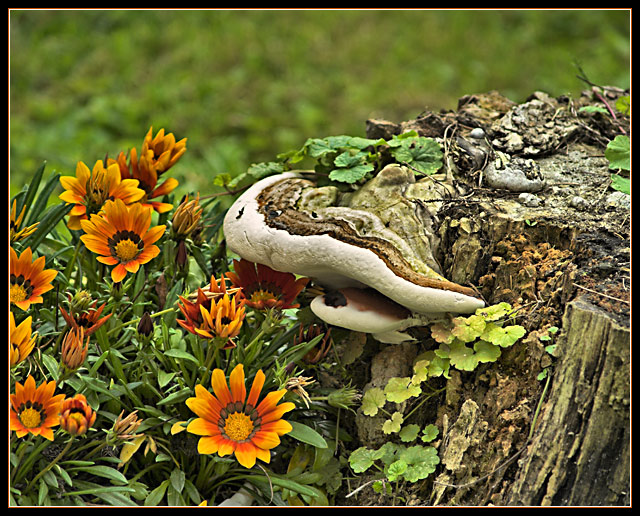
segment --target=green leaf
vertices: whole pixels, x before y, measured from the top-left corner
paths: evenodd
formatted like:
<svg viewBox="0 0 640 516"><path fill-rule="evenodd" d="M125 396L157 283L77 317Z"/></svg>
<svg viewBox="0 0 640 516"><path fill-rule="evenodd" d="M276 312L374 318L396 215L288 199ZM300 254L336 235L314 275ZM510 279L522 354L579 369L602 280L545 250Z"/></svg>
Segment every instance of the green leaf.
<svg viewBox="0 0 640 516"><path fill-rule="evenodd" d="M113 481L119 482L126 485L128 482L127 478L120 472L115 469L111 468L107 466L99 465L83 467L77 467L70 471L83 471L92 475L98 476L109 479Z"/></svg>
<svg viewBox="0 0 640 516"><path fill-rule="evenodd" d="M605 150L605 156L610 163L609 168L612 169L621 169L629 171L631 170L630 159L630 138L625 135L619 135L609 142Z"/></svg>
<svg viewBox="0 0 640 516"><path fill-rule="evenodd" d="M371 467L375 461L381 458L383 454L382 450L373 450L363 446L353 451L349 457L349 465L355 473L362 473Z"/></svg>
<svg viewBox="0 0 640 516"><path fill-rule="evenodd" d="M513 345L517 340L525 335L526 331L523 326L516 325L501 327L490 322L487 326L486 330L482 335L482 339L496 345L503 347L508 347Z"/></svg>
<svg viewBox="0 0 640 516"><path fill-rule="evenodd" d="M176 374L176 372L168 373L164 371L159 369L157 373L158 375L158 384L160 388L162 388L166 386Z"/></svg>
<svg viewBox="0 0 640 516"><path fill-rule="evenodd" d="M407 448L399 453L398 460L402 460L408 465L407 469L403 474L404 479L410 482L416 482L427 477L434 472L440 460L437 454L437 450L431 446L424 447L419 445Z"/></svg>
<svg viewBox="0 0 640 516"><path fill-rule="evenodd" d="M318 448L327 448L327 444L324 438L320 434L310 427L296 421L289 421L293 428L287 435L295 439Z"/></svg>
<svg viewBox="0 0 640 516"><path fill-rule="evenodd" d="M185 472L179 469L174 469L171 473L170 477L170 481L173 488L177 493L181 493L184 487L185 483Z"/></svg>
<svg viewBox="0 0 640 516"><path fill-rule="evenodd" d="M399 435L400 439L404 442L410 442L414 441L417 437L420 430L419 425L415 424L411 424L406 426L400 431Z"/></svg>
<svg viewBox="0 0 640 516"><path fill-rule="evenodd" d="M615 105L616 109L621 113L628 116L630 113L631 108L630 103L630 95L625 95L627 96L622 96L617 99Z"/></svg>
<svg viewBox="0 0 640 516"><path fill-rule="evenodd" d="M382 429L383 433L387 434L399 432L402 424L404 420L402 413L398 412L393 412L391 419L386 420L383 424Z"/></svg>
<svg viewBox="0 0 640 516"><path fill-rule="evenodd" d="M489 362L494 362L501 356L501 352L500 347L492 344L483 340L480 340L474 344L474 348L478 362L486 363Z"/></svg>
<svg viewBox="0 0 640 516"><path fill-rule="evenodd" d="M487 322L491 321L495 321L503 318L507 316L511 313L512 309L511 305L505 302L502 302L497 304L486 307L480 308L476 310L475 314L483 318Z"/></svg>
<svg viewBox="0 0 640 516"><path fill-rule="evenodd" d="M164 497L166 490L170 483L170 480L164 480L161 484L149 493L144 502L144 506L158 506Z"/></svg>
<svg viewBox="0 0 640 516"><path fill-rule="evenodd" d="M386 472L387 477L389 481L394 482L407 471L408 467L407 463L402 460L398 460L390 464Z"/></svg>
<svg viewBox="0 0 640 516"><path fill-rule="evenodd" d="M346 168L336 168L329 173L329 179L336 181L352 184L362 179L375 168L373 164L368 163Z"/></svg>
<svg viewBox="0 0 640 516"><path fill-rule="evenodd" d="M199 361L191 354L185 351L178 349L168 349L164 354L170 357L180 359L187 360L199 365Z"/></svg>
<svg viewBox="0 0 640 516"><path fill-rule="evenodd" d="M413 384L410 377L393 377L388 382L384 389L384 393L388 401L397 403L401 403L412 397L418 397L422 392L420 386Z"/></svg>
<svg viewBox="0 0 640 516"><path fill-rule="evenodd" d="M471 371L476 368L478 361L473 350L469 348L462 342L458 341L452 343L450 347L449 358L452 365L460 370L467 371Z"/></svg>
<svg viewBox="0 0 640 516"><path fill-rule="evenodd" d="M422 431L423 435L420 439L424 442L430 442L434 440L438 435L439 434L439 430L436 425L432 424L428 424Z"/></svg>
<svg viewBox="0 0 640 516"><path fill-rule="evenodd" d="M620 191L630 196L630 178L625 178L617 174L611 174L611 182L610 186L615 190Z"/></svg>
<svg viewBox="0 0 640 516"><path fill-rule="evenodd" d="M189 387L186 387L181 390L177 392L173 393L165 398L157 402L157 405L169 405L183 402L193 393Z"/></svg>
<svg viewBox="0 0 640 516"><path fill-rule="evenodd" d="M431 175L436 173L443 165L443 154L440 146L434 139L416 136L417 137L398 137L394 136L395 141L391 147L391 153L399 163L405 163L420 172L426 175Z"/></svg>
<svg viewBox="0 0 640 516"><path fill-rule="evenodd" d="M378 410L384 406L386 402L386 398L381 388L373 387L366 391L363 396L361 406L364 414L368 416L375 416L378 412Z"/></svg>
<svg viewBox="0 0 640 516"><path fill-rule="evenodd" d="M454 326L451 333L460 340L466 343L474 341L484 332L486 325L486 321L482 316L476 315L472 315L468 317L457 317L453 319Z"/></svg>

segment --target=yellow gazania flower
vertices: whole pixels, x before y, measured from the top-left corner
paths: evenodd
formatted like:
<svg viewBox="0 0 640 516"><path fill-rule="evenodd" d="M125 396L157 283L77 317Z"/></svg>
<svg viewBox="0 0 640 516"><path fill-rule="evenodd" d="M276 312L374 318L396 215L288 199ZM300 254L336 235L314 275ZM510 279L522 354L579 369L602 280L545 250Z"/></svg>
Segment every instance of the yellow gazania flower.
<svg viewBox="0 0 640 516"><path fill-rule="evenodd" d="M97 417L96 413L88 403L85 396L81 394L77 394L72 398L68 398L63 401L61 406L59 420L61 428L70 434L75 436L84 435L93 425Z"/></svg>
<svg viewBox="0 0 640 516"><path fill-rule="evenodd" d="M64 394L53 396L56 386L56 381L44 382L36 388L35 379L30 375L25 382L24 386L17 381L15 385L15 394L10 395L10 429L15 431L19 439L29 433L42 436L50 441L54 440L52 427L59 425L59 418Z"/></svg>
<svg viewBox="0 0 640 516"><path fill-rule="evenodd" d="M102 160L98 160L91 171L83 162L78 162L76 169L76 176L62 176L59 181L65 190L58 198L74 206L69 213L69 219L67 225L70 229L76 230L81 229L81 220L87 220L90 215L99 213L107 200L121 199L125 204L135 203L145 196L145 191L137 187L139 183L137 179L122 179L118 163L110 163L105 169Z"/></svg>
<svg viewBox="0 0 640 516"><path fill-rule="evenodd" d="M26 359L34 348L37 337L37 333L32 333L32 317L30 316L25 319L16 327L14 314L10 311L10 366L13 367Z"/></svg>
<svg viewBox="0 0 640 516"><path fill-rule="evenodd" d="M220 369L214 369L211 379L213 394L200 384L195 386L195 396L186 400L186 404L198 417L189 423L186 431L201 436L198 443L198 453L203 454L216 454L223 456L234 453L239 463L246 468L252 468L258 459L270 463L270 450L280 445L280 436L292 431L291 423L281 419L285 413L295 408L295 404L290 402L277 405L286 392L286 389L270 392L258 403L259 398L265 379L264 373L260 370L255 377L247 397L243 364L238 364L230 374L228 387L224 372Z"/></svg>
<svg viewBox="0 0 640 516"><path fill-rule="evenodd" d="M166 134L163 128L159 130L155 137L153 135L153 128L150 128L143 142L140 155L140 166L155 170L160 175L165 172L175 164L186 151L186 147L187 137L177 142L173 133Z"/></svg>
<svg viewBox="0 0 640 516"><path fill-rule="evenodd" d="M20 214L16 217L17 206L15 198L11 207L10 221L10 244L23 239L35 232L39 223L38 222L22 229L20 228L25 214L26 206L22 207Z"/></svg>
<svg viewBox="0 0 640 516"><path fill-rule="evenodd" d="M139 161L136 149L132 148L129 154L129 160L127 163L127 157L123 151L119 154L116 161L120 168L121 176L124 180L129 179L135 179L139 181L138 187L144 191L145 195L140 201L141 204L152 207L157 213L165 213L173 208L173 204L151 200L168 194L176 188L179 183L175 178L168 178L158 186L158 173L154 168L150 168L145 160Z"/></svg>
<svg viewBox="0 0 640 516"><path fill-rule="evenodd" d="M85 233L80 237L88 249L97 254L97 260L107 265L115 265L111 273L112 280L116 283L122 281L128 272L136 273L141 265L147 263L159 254L160 250L154 243L161 238L165 230L165 225L150 227L152 210L137 203L128 206L120 199L105 202L103 215L92 215L90 219L81 221L81 226Z"/></svg>
<svg viewBox="0 0 640 516"><path fill-rule="evenodd" d="M52 289L54 285L50 284L59 272L52 269L44 269L45 261L45 257L41 256L32 262L32 252L30 248L25 249L18 258L17 254L13 248L10 248L10 302L23 310L27 310L32 303L43 303L42 294Z"/></svg>

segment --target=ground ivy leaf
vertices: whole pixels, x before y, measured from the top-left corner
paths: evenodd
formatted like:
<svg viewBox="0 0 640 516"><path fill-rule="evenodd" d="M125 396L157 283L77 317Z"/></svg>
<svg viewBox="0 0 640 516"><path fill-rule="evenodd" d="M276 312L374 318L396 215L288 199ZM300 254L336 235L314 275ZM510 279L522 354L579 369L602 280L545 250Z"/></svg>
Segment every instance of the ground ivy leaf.
<svg viewBox="0 0 640 516"><path fill-rule="evenodd" d="M400 431L402 424L404 420L402 413L398 412L393 412L391 419L386 420L383 424L382 429L385 434L396 433Z"/></svg>
<svg viewBox="0 0 640 516"><path fill-rule="evenodd" d="M355 473L361 473L365 471L374 464L374 462L380 458L384 454L379 450L374 450L364 447L360 447L352 452L349 457L349 462L350 466Z"/></svg>
<svg viewBox="0 0 640 516"><path fill-rule="evenodd" d="M455 337L452 333L450 327L441 323L436 323L431 326L431 335L433 339L437 342L442 343L450 343Z"/></svg>
<svg viewBox="0 0 640 516"><path fill-rule="evenodd" d="M508 347L513 345L517 340L525 335L526 331L523 326L516 325L501 327L492 323L491 322L487 329L482 335L482 339L502 347Z"/></svg>
<svg viewBox="0 0 640 516"><path fill-rule="evenodd" d="M505 302L501 302L501 303L487 307L480 308L476 310L475 314L485 319L485 321L495 321L500 319L508 315L512 311L511 305Z"/></svg>
<svg viewBox="0 0 640 516"><path fill-rule="evenodd" d="M414 441L417 437L420 430L419 425L415 424L411 424L402 428L399 434L400 439L404 442L410 442Z"/></svg>
<svg viewBox="0 0 640 516"><path fill-rule="evenodd" d="M628 136L624 135L619 135L609 142L605 150L605 156L609 162L609 169L618 169L629 170L631 169L630 160L630 140Z"/></svg>
<svg viewBox="0 0 640 516"><path fill-rule="evenodd" d="M405 473L408 467L407 463L401 460L398 460L390 464L386 472L387 477L389 481L393 482L397 480L401 476Z"/></svg>
<svg viewBox="0 0 640 516"><path fill-rule="evenodd" d="M463 342L457 341L452 344L450 350L449 357L451 364L459 370L470 371L474 370L477 365L478 361L473 349L467 347Z"/></svg>
<svg viewBox="0 0 640 516"><path fill-rule="evenodd" d="M386 402L385 393L379 388L375 387L366 391L363 396L362 401L362 405L363 413L368 416L375 416L378 412L379 408L382 408Z"/></svg>
<svg viewBox="0 0 640 516"><path fill-rule="evenodd" d="M408 398L418 396L422 393L421 388L417 385L412 384L410 377L403 377L401 378L395 377L390 379L384 389L384 393L388 401L399 403L405 402Z"/></svg>
<svg viewBox="0 0 640 516"><path fill-rule="evenodd" d="M416 445L405 449L399 454L398 459L404 461L408 465L407 469L403 474L404 479L410 482L416 482L427 477L435 471L436 467L440 462L436 449L431 446L424 446Z"/></svg>
<svg viewBox="0 0 640 516"><path fill-rule="evenodd" d="M347 168L334 168L329 174L329 180L352 184L364 178L369 172L374 170L374 165L366 162L365 164L357 165Z"/></svg>
<svg viewBox="0 0 640 516"><path fill-rule="evenodd" d="M398 147L392 147L391 153L398 162L402 163L406 163L420 172L426 175L430 175L435 173L442 167L443 161L443 154L439 144L431 138L419 137L402 138Z"/></svg>
<svg viewBox="0 0 640 516"><path fill-rule="evenodd" d="M453 319L454 326L451 331L454 336L460 340L467 343L476 340L485 330L486 324L487 324L484 318L478 315L472 315L468 317L457 317Z"/></svg>
<svg viewBox="0 0 640 516"><path fill-rule="evenodd" d="M480 340L474 344L474 348L478 362L494 362L500 357L501 353L500 347L493 344L484 340Z"/></svg>
<svg viewBox="0 0 640 516"><path fill-rule="evenodd" d="M424 428L422 432L423 436L420 439L424 442L430 442L434 440L439 434L439 430L435 424L429 424Z"/></svg>

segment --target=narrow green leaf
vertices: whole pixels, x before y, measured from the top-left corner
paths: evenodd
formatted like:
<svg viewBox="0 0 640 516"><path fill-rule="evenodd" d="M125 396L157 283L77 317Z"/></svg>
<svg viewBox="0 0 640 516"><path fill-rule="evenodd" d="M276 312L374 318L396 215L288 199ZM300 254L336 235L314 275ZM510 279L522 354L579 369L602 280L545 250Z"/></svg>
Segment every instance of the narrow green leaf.
<svg viewBox="0 0 640 516"><path fill-rule="evenodd" d="M327 444L324 438L317 432L313 429L296 421L290 421L293 428L287 435L295 439L318 448L327 448Z"/></svg>
<svg viewBox="0 0 640 516"><path fill-rule="evenodd" d="M38 189L40 185L46 164L46 161L37 170L29 184L26 194L23 198L23 202L17 207L17 214L19 214L23 208L25 208L25 212L29 212L32 203L35 198Z"/></svg>

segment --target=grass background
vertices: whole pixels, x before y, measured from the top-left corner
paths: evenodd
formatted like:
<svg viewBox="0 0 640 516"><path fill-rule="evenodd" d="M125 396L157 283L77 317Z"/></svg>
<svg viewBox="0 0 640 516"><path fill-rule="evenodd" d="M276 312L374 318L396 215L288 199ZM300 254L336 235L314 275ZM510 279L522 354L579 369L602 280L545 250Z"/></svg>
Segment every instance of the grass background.
<svg viewBox="0 0 640 516"><path fill-rule="evenodd" d="M496 89L515 101L523 101L532 91L543 90L553 95L578 94L586 85L576 78L578 62L594 83L624 87L630 86L630 10L105 10L13 10L9 12L10 48L10 193L18 192L45 159L48 170L72 175L79 159L92 167L96 160L140 144L150 125L188 138L188 151L171 174L181 180L180 194L199 189L203 195L215 191L210 179L218 173L238 174L255 162L272 160L278 153L301 147L307 138L339 134L364 135L366 118L377 117L400 122L414 117L424 110L455 109L459 96Z"/></svg>

